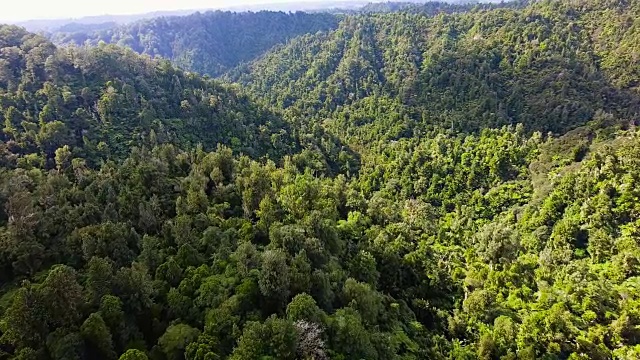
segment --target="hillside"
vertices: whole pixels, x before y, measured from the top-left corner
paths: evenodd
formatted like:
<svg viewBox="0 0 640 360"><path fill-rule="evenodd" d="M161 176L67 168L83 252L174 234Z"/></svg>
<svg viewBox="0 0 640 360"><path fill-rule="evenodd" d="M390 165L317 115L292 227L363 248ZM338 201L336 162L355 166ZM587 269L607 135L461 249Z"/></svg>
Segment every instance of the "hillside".
<svg viewBox="0 0 640 360"><path fill-rule="evenodd" d="M578 2L555 0L438 14L416 11L344 16L335 30L303 35L224 75L230 85L178 70L165 60L154 60L113 44L82 48L58 48L43 38L15 27L0 27L0 120L5 124L0 142L0 359L253 360L588 359L640 359L640 154L639 105L640 2L595 0Z"/></svg>
<svg viewBox="0 0 640 360"><path fill-rule="evenodd" d="M212 11L184 16L159 17L127 24L104 30L92 31L77 31L67 32L61 31L53 34L52 41L58 44L94 45L102 42L128 47L139 53L154 57L158 56L168 59L183 69L213 76L219 75L240 64L254 59L274 46L300 35L330 30L337 26L338 19L333 15L321 13L316 14L273 12L264 11L253 13L213 12Z"/></svg>
<svg viewBox="0 0 640 360"><path fill-rule="evenodd" d="M625 119L635 119L640 112L639 91L640 72L635 64L639 50L640 34L637 24L640 8L637 1L626 2L613 9L605 2L572 4L545 0L520 9L501 8L489 10L480 8L465 13L430 15L402 13L349 17L342 21L337 29L328 33L303 36L273 50L261 58L229 73L227 78L249 87L253 93L279 108L295 109L298 113L318 114L318 119L334 118L333 111L356 113L364 100L392 102L423 122L465 131L476 131L482 128L521 123L528 129L561 133L590 121L597 112L606 112ZM345 106L357 108L341 110Z"/></svg>
<svg viewBox="0 0 640 360"><path fill-rule="evenodd" d="M508 2L485 1L481 2L475 1L450 1L446 2L440 1L421 1L401 1L395 2L391 1L383 2L371 2L364 6L351 12L354 14L370 14L379 13L402 12L418 13L432 16L444 13L448 14L455 13L462 13L482 9L486 10L500 8L518 8L526 6L527 2L520 0L506 1Z"/></svg>
<svg viewBox="0 0 640 360"><path fill-rule="evenodd" d="M252 61L275 46L284 44L301 35L335 30L343 14L398 12L403 11L431 15L466 12L476 9L486 9L521 6L521 2L478 4L412 1L408 2L325 2L297 4L266 4L256 5L256 12L248 12L242 7L232 10L241 12L217 11L197 12L183 16L158 16L145 15L142 20L125 22L105 18L103 22L95 23L89 19L70 22L49 30L51 40L58 45L87 45L94 46L101 42L128 47L139 53L166 58L183 69L217 77L243 63ZM297 12L291 13L290 6L301 7L312 13ZM281 11L265 11L260 8L277 9Z"/></svg>
<svg viewBox="0 0 640 360"><path fill-rule="evenodd" d="M14 153L16 162L39 162L52 163L57 149L67 144L78 155L92 159L105 158L121 159L127 156L131 147L144 143L171 143L185 147L192 147L199 143L205 145L205 149L215 149L216 143L227 144L237 150L256 157L268 155L276 159L296 149L298 144L291 136L291 132L279 116L254 104L246 97L227 87L177 70L166 61L156 61L111 45L103 45L89 49L58 49L44 38L27 33L16 27L0 27L0 45L0 112L3 116L2 149Z"/></svg>
<svg viewBox="0 0 640 360"><path fill-rule="evenodd" d="M128 15L103 15L61 19L39 19L16 22L15 25L25 28L29 31L36 32L44 31L49 32L66 32L70 25L79 31L89 30L93 27L99 27L108 26L108 24L117 25L127 24L142 20L161 17L184 16L199 12L215 11L252 12L270 11L279 12L330 12L334 11L338 12L355 11L377 1L361 0L326 0L310 1L306 0L286 2L280 1L271 3L267 2L238 4L211 3L208 8L176 10L164 10ZM423 0L413 0L412 4L425 2ZM158 4L162 7L167 4Z"/></svg>

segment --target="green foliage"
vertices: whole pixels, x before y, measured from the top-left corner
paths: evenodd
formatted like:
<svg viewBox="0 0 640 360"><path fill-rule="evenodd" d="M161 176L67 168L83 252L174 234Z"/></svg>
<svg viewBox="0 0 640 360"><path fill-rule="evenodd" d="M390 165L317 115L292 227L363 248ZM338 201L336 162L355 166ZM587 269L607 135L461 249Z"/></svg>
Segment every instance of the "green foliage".
<svg viewBox="0 0 640 360"><path fill-rule="evenodd" d="M183 69L213 76L217 76L242 63L253 60L269 49L290 39L303 34L331 30L337 26L337 17L324 13L309 14L301 12L290 13L265 11L244 13L210 11L182 17L164 17L141 21L108 29L94 31L90 29L71 32L60 31L52 35L52 40L57 44L97 45L101 42L128 47L139 53L154 57L159 56L171 60Z"/></svg>
<svg viewBox="0 0 640 360"><path fill-rule="evenodd" d="M287 307L286 312L287 318L292 321L296 321L305 320L313 323L322 324L326 322L326 315L318 306L312 296L304 293L295 296Z"/></svg>
<svg viewBox="0 0 640 360"><path fill-rule="evenodd" d="M90 165L111 158L122 160L128 155L132 146L144 144L172 143L191 148L200 143L214 147L219 143L225 143L253 156L281 157L297 147L286 124L275 114L253 103L230 87L178 70L165 61L149 59L113 45L102 44L93 48L57 48L40 36L29 34L17 27L3 26L0 45L3 54L0 59L10 69L10 73L0 73L0 111L4 116L5 129L0 137L17 157L10 160L14 165L32 162L29 157L38 154L44 158L44 165L39 160L36 164L50 168L56 165L61 168L75 157L85 158Z"/></svg>
<svg viewBox="0 0 640 360"><path fill-rule="evenodd" d="M440 4L427 4L423 12L410 10L393 13L345 17L334 31L298 37L285 46L276 48L260 58L229 72L225 78L249 87L250 91L277 107L286 109L292 122L321 122L350 144L356 142L368 144L378 139L395 140L399 137L418 137L433 124L463 132L478 131L484 128L520 123L528 130L561 133L587 123L601 110L632 121L638 110L638 92L639 72L629 62L638 50L638 30L632 25L639 12L637 1L608 5L606 1L591 1L586 4L563 1L538 1L524 5L517 2L492 9L490 5L452 9Z"/></svg>
<svg viewBox="0 0 640 360"><path fill-rule="evenodd" d="M163 335L158 339L158 344L168 359L179 359L184 358L184 352L189 344L195 341L200 333L200 331L185 324L170 325Z"/></svg>
<svg viewBox="0 0 640 360"><path fill-rule="evenodd" d="M286 254L281 251L275 251L269 250L263 253L262 266L260 273L259 284L262 295L265 296L268 301L273 302L276 310L283 305L288 298L290 282L289 277L290 270L286 262L287 261Z"/></svg>
<svg viewBox="0 0 640 360"><path fill-rule="evenodd" d="M148 358L146 354L142 351L135 349L129 349L118 359L121 360L148 360Z"/></svg>
<svg viewBox="0 0 640 360"><path fill-rule="evenodd" d="M255 322L250 322L246 326L236 348L230 358L234 360L241 360L275 359L292 360L296 358L295 353L297 345L297 333L293 323L287 320L271 317L262 324Z"/></svg>
<svg viewBox="0 0 640 360"><path fill-rule="evenodd" d="M87 348L88 356L95 358L113 359L117 356L114 351L110 332L102 317L96 313L92 313L85 321L80 328L82 336L87 344Z"/></svg>
<svg viewBox="0 0 640 360"><path fill-rule="evenodd" d="M110 44L85 49L57 48L41 37L10 26L0 27L0 116L4 126L0 144L0 357L23 359L318 359L637 359L640 349L640 134L635 124L638 111L638 2L548 1L497 6L461 7L429 4L397 13L342 16L337 30L297 38L228 75L247 85L246 91L176 70L167 61L149 60ZM305 19L323 19L325 15L265 14L289 21L271 40L281 42ZM251 19L252 14L204 14L189 18ZM264 49L255 44L244 54L252 58ZM148 24L181 23L183 19L161 19ZM196 23L185 28L197 39Z"/></svg>

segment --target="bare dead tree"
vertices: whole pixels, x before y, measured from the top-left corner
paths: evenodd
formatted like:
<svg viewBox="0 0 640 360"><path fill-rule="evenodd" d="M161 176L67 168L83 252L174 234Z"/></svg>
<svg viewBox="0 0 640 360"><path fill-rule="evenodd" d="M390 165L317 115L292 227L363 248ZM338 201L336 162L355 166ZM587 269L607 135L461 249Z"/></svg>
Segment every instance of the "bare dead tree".
<svg viewBox="0 0 640 360"><path fill-rule="evenodd" d="M309 360L329 360L329 358L326 354L324 341L322 337L323 330L320 325L303 320L299 320L295 324L298 331L298 354L300 359Z"/></svg>

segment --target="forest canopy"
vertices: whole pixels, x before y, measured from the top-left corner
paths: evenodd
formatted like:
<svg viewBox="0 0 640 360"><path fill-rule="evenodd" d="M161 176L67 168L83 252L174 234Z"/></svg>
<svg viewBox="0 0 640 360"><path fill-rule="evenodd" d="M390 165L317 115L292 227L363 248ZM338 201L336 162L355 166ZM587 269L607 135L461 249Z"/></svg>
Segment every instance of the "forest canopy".
<svg viewBox="0 0 640 360"><path fill-rule="evenodd" d="M204 13L199 12L188 16L172 16L155 18L117 26L109 26L95 30L90 26L69 27L60 29L52 34L51 38L54 43L96 46L101 42L130 48L137 52L154 57L158 56L170 60L183 69L213 76L218 76L240 64L254 59L274 46L285 42L300 35L334 29L338 23L338 17L327 13L312 14L301 12L289 13L265 11L240 13L216 11L209 11Z"/></svg>
<svg viewBox="0 0 640 360"><path fill-rule="evenodd" d="M147 21L119 29L124 33L141 24L158 29L167 24L190 24L170 36L198 49L199 59L212 59L197 71L220 76L215 80L184 69L182 61L145 45L92 43L87 46L57 46L48 39L14 26L0 26L0 327L0 359L214 360L481 359L640 359L640 129L640 1L556 0L495 6L471 6L443 12L438 4L353 15L261 13L234 14L214 13ZM223 27L217 38L231 41L223 46L203 35L214 25ZM256 41L239 50L235 41L244 36ZM277 28L260 28L272 17L282 18Z"/></svg>

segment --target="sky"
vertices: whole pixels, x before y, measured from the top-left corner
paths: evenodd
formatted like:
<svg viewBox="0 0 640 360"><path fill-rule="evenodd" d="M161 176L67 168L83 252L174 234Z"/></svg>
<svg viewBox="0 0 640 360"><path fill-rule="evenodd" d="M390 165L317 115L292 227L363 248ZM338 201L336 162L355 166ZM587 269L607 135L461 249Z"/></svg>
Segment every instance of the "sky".
<svg viewBox="0 0 640 360"><path fill-rule="evenodd" d="M137 14L163 10L198 9L205 9L266 3L293 2L290 0L0 0L0 3L4 3L0 12L0 21L13 22L35 19L77 18L87 16L103 15L107 14L112 15Z"/></svg>

